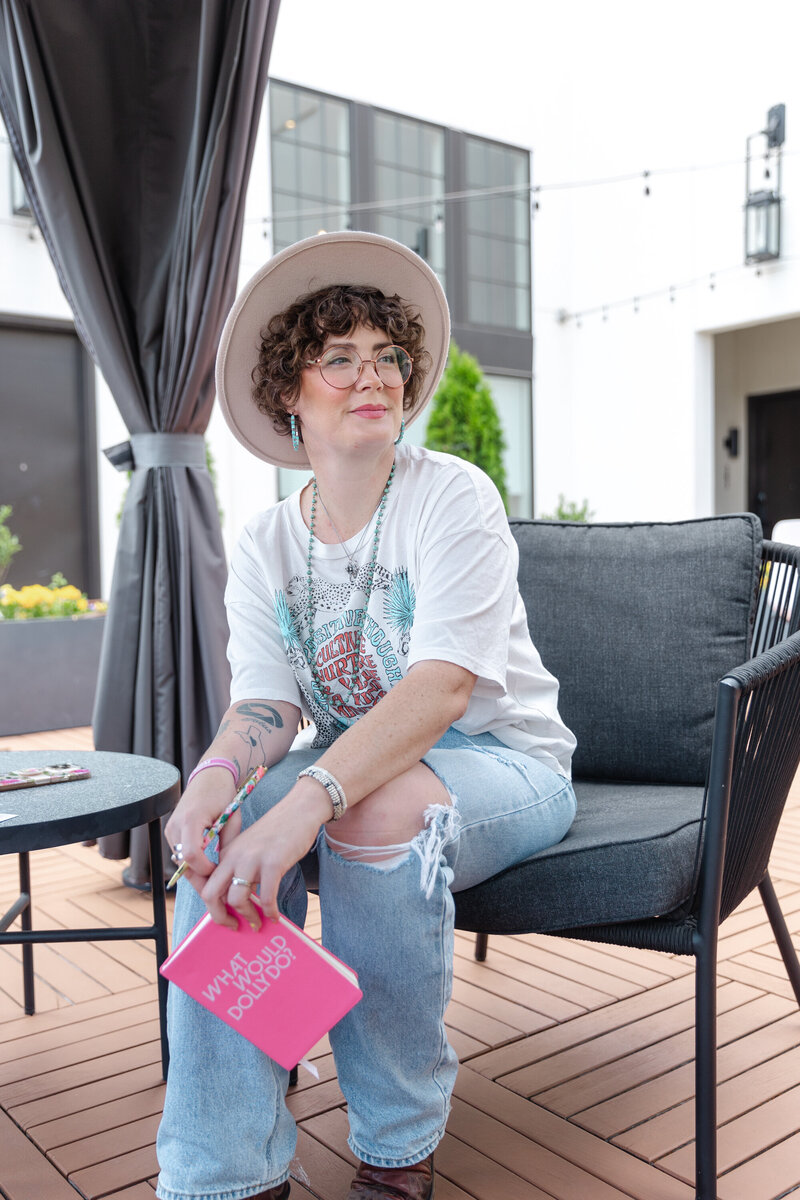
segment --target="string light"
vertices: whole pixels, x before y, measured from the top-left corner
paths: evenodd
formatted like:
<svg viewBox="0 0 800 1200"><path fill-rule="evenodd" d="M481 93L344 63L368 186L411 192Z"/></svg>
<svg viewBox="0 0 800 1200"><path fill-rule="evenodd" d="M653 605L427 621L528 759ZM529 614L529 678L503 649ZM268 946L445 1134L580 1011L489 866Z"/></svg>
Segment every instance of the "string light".
<svg viewBox="0 0 800 1200"><path fill-rule="evenodd" d="M498 197L530 196L533 212L540 210L539 193L567 191L617 185L633 181L644 181L644 196L652 195L651 180L657 176L692 174L745 166L745 158L737 158L702 164L646 169L609 176L535 184L525 183L466 189L447 193L433 193L393 199L340 203L332 202L324 207L297 209L263 216L246 218L244 224L271 223L287 220L317 219L336 215L345 216L363 211L389 213L399 212L406 208L435 205L439 208L451 204ZM784 152L784 159L799 154L800 150Z"/></svg>
<svg viewBox="0 0 800 1200"><path fill-rule="evenodd" d="M711 291L717 290L717 277L746 272L755 278L763 278L764 272L761 267L752 272L743 262L724 268L718 268L711 272L676 284L672 284L622 299L610 301L584 309L571 312L563 308L549 309L537 306L534 312L553 316L561 324L575 323L577 328L582 328L586 318L599 314L603 322L607 322L610 310L632 308L634 314L639 314L643 303L666 298L672 303L676 302L678 292L695 288L706 282ZM775 273L781 265L800 261L800 256L783 256L770 265L769 274Z"/></svg>

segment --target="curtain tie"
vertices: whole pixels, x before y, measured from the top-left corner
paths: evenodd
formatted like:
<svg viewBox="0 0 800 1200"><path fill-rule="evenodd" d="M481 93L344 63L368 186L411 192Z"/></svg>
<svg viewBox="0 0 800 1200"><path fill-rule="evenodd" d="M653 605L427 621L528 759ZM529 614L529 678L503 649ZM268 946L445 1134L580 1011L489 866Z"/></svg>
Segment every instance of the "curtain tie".
<svg viewBox="0 0 800 1200"><path fill-rule="evenodd" d="M206 455L205 440L203 434L148 432L131 435L130 440L105 449L104 453L117 470L123 471L168 466L180 466L206 469Z"/></svg>

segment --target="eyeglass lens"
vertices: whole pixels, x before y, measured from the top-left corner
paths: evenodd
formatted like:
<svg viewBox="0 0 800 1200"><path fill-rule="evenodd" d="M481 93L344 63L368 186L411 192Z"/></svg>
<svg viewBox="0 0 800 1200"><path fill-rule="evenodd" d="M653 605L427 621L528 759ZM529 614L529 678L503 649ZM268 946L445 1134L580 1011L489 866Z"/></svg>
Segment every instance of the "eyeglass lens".
<svg viewBox="0 0 800 1200"><path fill-rule="evenodd" d="M360 375L362 364L373 360L362 360L355 351L334 347L325 353L319 361L320 370L324 379L333 386L345 388L354 385ZM374 361L374 366L381 381L388 386L400 386L406 382L410 376L413 364L411 358L401 347L389 346L381 350Z"/></svg>

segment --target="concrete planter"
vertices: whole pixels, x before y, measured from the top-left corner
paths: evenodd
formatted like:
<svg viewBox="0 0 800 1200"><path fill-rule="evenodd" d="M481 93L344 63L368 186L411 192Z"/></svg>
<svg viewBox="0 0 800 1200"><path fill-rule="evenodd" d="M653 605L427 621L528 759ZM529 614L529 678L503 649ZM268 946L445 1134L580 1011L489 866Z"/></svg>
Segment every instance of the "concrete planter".
<svg viewBox="0 0 800 1200"><path fill-rule="evenodd" d="M105 621L104 614L0 621L0 736L4 736L89 725L91 721Z"/></svg>

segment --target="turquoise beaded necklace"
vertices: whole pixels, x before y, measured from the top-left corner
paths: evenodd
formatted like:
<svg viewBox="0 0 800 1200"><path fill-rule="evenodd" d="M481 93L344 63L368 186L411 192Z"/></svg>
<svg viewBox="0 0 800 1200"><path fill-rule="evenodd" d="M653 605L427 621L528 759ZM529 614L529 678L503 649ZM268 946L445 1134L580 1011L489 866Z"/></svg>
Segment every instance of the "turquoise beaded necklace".
<svg viewBox="0 0 800 1200"><path fill-rule="evenodd" d="M364 601L358 612L365 615L370 601L376 567L378 547L385 509L391 485L394 477L396 464L394 462L382 494L378 509ZM313 636L315 612L313 600L312 573L312 558L317 501L319 497L316 476L312 476L312 488L309 539L307 559L307 621L309 637ZM325 700L325 685L319 674L315 665L313 651L304 648L304 654L311 672L312 680L316 687L315 696L327 707ZM364 632L362 619L358 625L358 638L353 673L349 687L345 693L345 698L352 697L360 669Z"/></svg>

